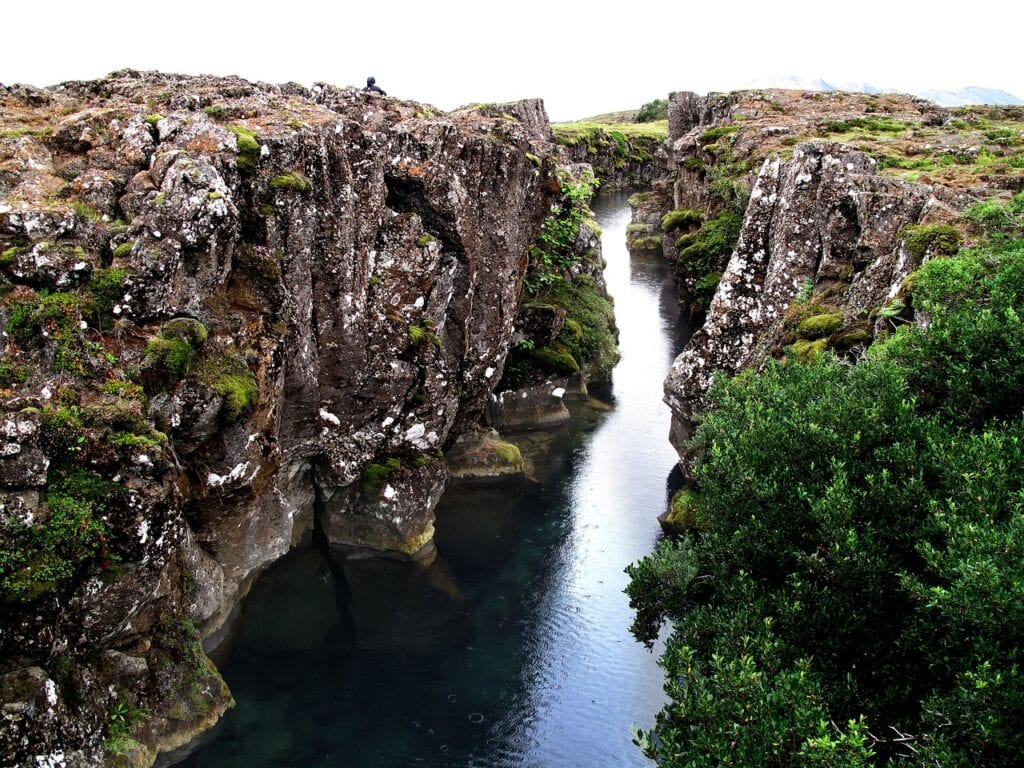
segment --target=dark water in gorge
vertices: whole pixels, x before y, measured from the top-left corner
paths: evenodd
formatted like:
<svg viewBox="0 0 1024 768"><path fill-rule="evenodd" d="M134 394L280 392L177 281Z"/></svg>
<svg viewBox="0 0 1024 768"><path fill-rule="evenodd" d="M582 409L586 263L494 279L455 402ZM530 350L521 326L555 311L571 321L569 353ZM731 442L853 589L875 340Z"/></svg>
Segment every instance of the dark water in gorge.
<svg viewBox="0 0 1024 768"><path fill-rule="evenodd" d="M447 491L437 510L437 560L430 566L371 559L332 566L316 549L294 554L271 569L258 581L244 606L239 631L222 671L237 700L211 741L180 765L196 768L455 766L649 766L631 741L629 725L649 726L662 703L661 674L653 655L631 638L624 566L649 552L660 532L654 516L665 507L668 479L676 458L667 441L669 414L661 399L661 382L684 337L668 264L658 259L630 258L624 244L629 212L624 193L596 199L594 207L603 228L607 281L615 299L623 358L608 389L593 393L605 403L575 404L573 423L553 433L511 436L525 443L549 442L546 463L535 467L535 483Z"/></svg>

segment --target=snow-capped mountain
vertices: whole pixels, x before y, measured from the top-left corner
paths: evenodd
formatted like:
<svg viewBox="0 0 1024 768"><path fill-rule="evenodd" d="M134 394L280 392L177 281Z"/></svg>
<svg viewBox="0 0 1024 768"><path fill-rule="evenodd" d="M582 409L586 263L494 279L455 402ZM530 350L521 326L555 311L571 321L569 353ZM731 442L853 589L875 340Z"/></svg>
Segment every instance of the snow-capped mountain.
<svg viewBox="0 0 1024 768"><path fill-rule="evenodd" d="M881 93L890 92L909 93L947 107L973 104L1024 105L1024 100L1006 91L978 86L969 86L956 91L936 89L920 90L911 90L889 87L881 87L867 83L835 81L791 75L769 75L748 80L742 84L741 88L778 88L817 91L845 91L869 93Z"/></svg>

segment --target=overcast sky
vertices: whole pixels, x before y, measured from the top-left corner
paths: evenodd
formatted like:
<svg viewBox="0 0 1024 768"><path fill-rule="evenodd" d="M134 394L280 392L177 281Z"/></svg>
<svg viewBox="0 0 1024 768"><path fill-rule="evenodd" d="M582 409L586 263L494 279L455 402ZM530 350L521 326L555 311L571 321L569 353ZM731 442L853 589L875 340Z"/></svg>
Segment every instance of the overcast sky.
<svg viewBox="0 0 1024 768"><path fill-rule="evenodd" d="M675 90L727 90L773 74L872 84L903 90L932 88L956 90L971 84L1002 89L1024 98L1024 69L1020 54L1024 6L1020 2L956 4L898 0L859 0L841 5L824 1L729 2L725 0L631 0L610 4L538 0L414 2L365 1L359 4L297 0L272 4L212 0L53 2L7 0L2 11L5 31L0 49L0 82L46 85L69 79L91 79L124 67L191 73L236 74L250 79L362 85L369 73L392 95L427 102L446 109L468 103L542 96L552 119L563 120L634 107Z"/></svg>

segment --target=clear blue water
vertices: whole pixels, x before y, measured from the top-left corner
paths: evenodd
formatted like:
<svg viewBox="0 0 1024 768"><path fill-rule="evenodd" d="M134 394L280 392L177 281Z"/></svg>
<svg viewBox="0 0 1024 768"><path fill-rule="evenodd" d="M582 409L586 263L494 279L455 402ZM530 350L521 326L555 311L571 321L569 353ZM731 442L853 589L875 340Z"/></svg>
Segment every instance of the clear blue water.
<svg viewBox="0 0 1024 768"><path fill-rule="evenodd" d="M631 740L629 725L649 726L663 701L661 672L652 654L631 638L624 566L649 552L660 533L655 517L665 506L675 456L667 440L669 414L661 399L662 379L685 338L668 263L630 257L624 246L629 213L624 193L599 197L594 207L602 227L608 286L615 299L623 358L609 387L596 394L612 407L576 404L574 422L553 434L545 465L536 467L534 481L496 487L449 489L437 509L437 560L429 567L387 560L331 562L317 550L294 553L263 575L246 601L237 635L221 669L238 702L209 742L180 765L192 768L467 766L649 766Z"/></svg>

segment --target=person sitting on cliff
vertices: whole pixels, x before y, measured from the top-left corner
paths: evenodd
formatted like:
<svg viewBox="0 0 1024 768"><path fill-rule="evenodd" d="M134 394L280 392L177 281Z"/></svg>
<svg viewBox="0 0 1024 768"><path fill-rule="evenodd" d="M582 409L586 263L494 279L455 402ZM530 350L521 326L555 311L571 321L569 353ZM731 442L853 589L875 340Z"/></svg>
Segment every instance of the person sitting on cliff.
<svg viewBox="0 0 1024 768"><path fill-rule="evenodd" d="M385 97L387 95L385 91L377 85L374 76L367 77L367 85L361 90L364 92L378 94Z"/></svg>

